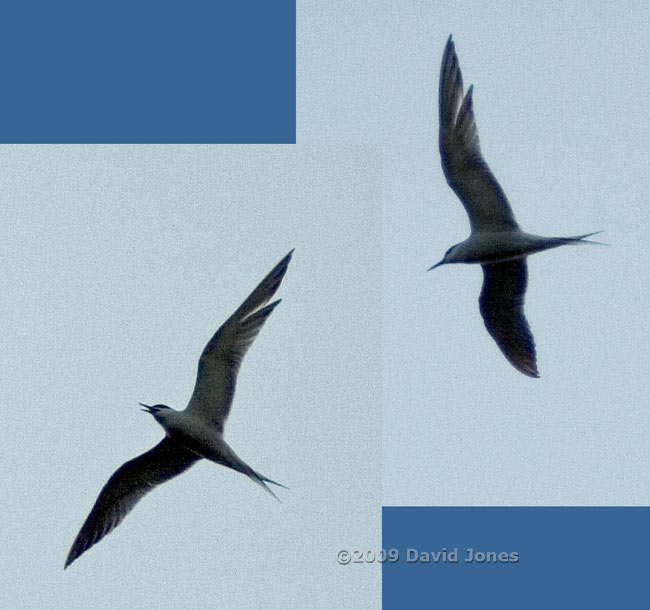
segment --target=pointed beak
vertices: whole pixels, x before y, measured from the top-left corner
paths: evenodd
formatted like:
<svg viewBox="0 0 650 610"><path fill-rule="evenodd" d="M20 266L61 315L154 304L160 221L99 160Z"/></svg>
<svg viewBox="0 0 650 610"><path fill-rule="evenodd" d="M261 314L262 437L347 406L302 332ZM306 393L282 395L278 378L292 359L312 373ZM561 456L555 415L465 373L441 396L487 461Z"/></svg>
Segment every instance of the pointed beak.
<svg viewBox="0 0 650 610"><path fill-rule="evenodd" d="M141 409L143 411L150 413L150 414L154 414L157 410L153 407L142 403L137 403L141 406L145 408Z"/></svg>
<svg viewBox="0 0 650 610"><path fill-rule="evenodd" d="M430 268L426 270L429 271L444 264L445 261L443 260L430 267Z"/></svg>

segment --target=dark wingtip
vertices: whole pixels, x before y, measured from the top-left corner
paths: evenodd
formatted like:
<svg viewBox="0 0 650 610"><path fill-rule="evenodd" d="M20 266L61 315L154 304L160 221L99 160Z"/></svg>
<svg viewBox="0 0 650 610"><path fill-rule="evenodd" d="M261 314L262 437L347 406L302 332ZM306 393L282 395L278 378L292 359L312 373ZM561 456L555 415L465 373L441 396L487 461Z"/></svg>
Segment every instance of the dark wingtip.
<svg viewBox="0 0 650 610"><path fill-rule="evenodd" d="M89 546L79 542L76 538L74 542L70 549L63 568L65 570L75 561L88 550Z"/></svg>
<svg viewBox="0 0 650 610"><path fill-rule="evenodd" d="M285 272L288 267L288 265L292 258L292 256L295 250L295 248L294 248L286 254L276 266L276 267L284 270Z"/></svg>
<svg viewBox="0 0 650 610"><path fill-rule="evenodd" d="M539 378L540 376L537 367L536 359L534 354L532 355L532 359L525 359L522 361L518 359L516 354L509 354L499 342L495 339L496 343L508 361L516 371L528 377L535 378Z"/></svg>
<svg viewBox="0 0 650 610"><path fill-rule="evenodd" d="M537 367L536 358L535 360L534 354L532 361L522 366L513 362L515 364L515 368L525 375L535 379L540 377Z"/></svg>
<svg viewBox="0 0 650 610"><path fill-rule="evenodd" d="M509 362L510 362L517 371L531 378L539 378L540 376L538 370L534 345L531 346L532 352L528 357L519 358L514 354L508 354L498 342L497 343Z"/></svg>
<svg viewBox="0 0 650 610"><path fill-rule="evenodd" d="M506 356L509 361L517 371L528 377L533 378L539 378L540 376L535 363L524 365L519 364L514 360L507 356Z"/></svg>
<svg viewBox="0 0 650 610"><path fill-rule="evenodd" d="M68 567L70 565L78 558L79 554L77 554L73 555L71 550L66 559L63 570L64 569L65 571Z"/></svg>
<svg viewBox="0 0 650 610"><path fill-rule="evenodd" d="M450 34L445 44L445 47L443 57L446 55L450 55L454 53L455 53L455 51L454 42L451 34Z"/></svg>

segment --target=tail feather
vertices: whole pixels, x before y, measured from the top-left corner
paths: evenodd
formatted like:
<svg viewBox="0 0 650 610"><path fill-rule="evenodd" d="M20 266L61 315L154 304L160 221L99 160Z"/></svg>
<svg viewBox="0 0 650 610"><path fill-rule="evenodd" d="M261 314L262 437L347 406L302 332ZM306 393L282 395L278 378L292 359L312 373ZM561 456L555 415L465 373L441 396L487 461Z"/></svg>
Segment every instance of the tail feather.
<svg viewBox="0 0 650 610"><path fill-rule="evenodd" d="M268 483L287 489L287 487L260 474L252 470L251 471L248 476L254 481L258 484L270 494L277 500L280 501L278 497L271 489L267 484Z"/></svg>
<svg viewBox="0 0 650 610"><path fill-rule="evenodd" d="M594 232L578 236L563 238L564 242L568 245L573 245L581 243L586 243L600 245L609 245L602 242L597 241L593 240L588 240L585 238L602 233L603 231Z"/></svg>

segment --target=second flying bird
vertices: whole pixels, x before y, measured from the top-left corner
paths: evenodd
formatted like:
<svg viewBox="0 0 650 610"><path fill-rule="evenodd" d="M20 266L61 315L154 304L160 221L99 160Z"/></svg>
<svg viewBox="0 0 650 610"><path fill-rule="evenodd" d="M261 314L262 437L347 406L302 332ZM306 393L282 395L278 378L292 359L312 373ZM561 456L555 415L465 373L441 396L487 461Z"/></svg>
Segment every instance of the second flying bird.
<svg viewBox="0 0 650 610"><path fill-rule="evenodd" d="M531 254L559 246L583 243L597 243L584 240L595 233L571 237L543 237L523 232L518 226L506 196L482 156L472 102L472 85L463 98L462 76L451 35L444 50L439 83L439 146L443 170L448 183L460 199L469 217L471 229L469 238L447 250L442 260L430 269L449 263L480 263L485 277L479 300L480 311L487 329L508 361L520 372L531 377L539 377L533 337L523 311L527 279L526 257Z"/></svg>

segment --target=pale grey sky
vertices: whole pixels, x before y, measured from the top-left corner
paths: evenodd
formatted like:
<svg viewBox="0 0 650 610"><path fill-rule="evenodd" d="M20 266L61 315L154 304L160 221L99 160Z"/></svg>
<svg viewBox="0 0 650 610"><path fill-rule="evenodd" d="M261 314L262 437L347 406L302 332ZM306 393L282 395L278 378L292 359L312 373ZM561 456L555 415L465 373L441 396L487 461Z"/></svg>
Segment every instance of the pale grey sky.
<svg viewBox="0 0 650 610"><path fill-rule="evenodd" d="M650 367L647 248L650 123L647 116L650 15L646 3L568 3L377 1L328 3L308 0L297 5L297 147L2 148L1 254L6 277L3 304L3 405L14 416L2 452L7 473L0 490L7 499L3 593L14 607L129 608L140 606L270 608L305 607L378 608L381 588L377 566L336 566L334 551L347 545L376 549L380 544L380 483L385 504L647 504L650 496L650 429L645 371ZM283 299L247 356L227 432L229 441L252 466L290 487L278 505L243 476L204 463L148 496L114 532L63 573L64 556L103 483L117 466L157 442L162 430L135 403L161 401L182 409L190 394L199 352L214 331L276 262L293 246L297 250L278 295ZM466 85L475 84L474 101L483 152L526 231L568 236L601 229L610 247L561 248L530 258L526 312L536 339L541 379L528 379L511 368L485 330L476 304L482 278L478 267L455 266L424 272L469 231L464 210L443 179L437 148L437 82L442 50L452 32ZM382 471L379 467L379 408L383 417ZM225 526L202 532L206 515Z"/></svg>
<svg viewBox="0 0 650 610"><path fill-rule="evenodd" d="M331 607L331 599L352 600L360 607L380 599L379 569L337 566L336 551L349 546L380 546L379 430L380 228L380 155L373 147L245 146L1 146L3 294L2 402L6 413L2 488L5 528L1 592L9 607L130 608L229 607L233 608L290 607ZM242 475L205 461L145 497L120 526L63 572L63 563L72 541L108 477L125 461L152 447L163 435L162 428L139 408L138 401L184 408L193 388L198 358L207 340L288 250L297 249L277 295L281 300L244 360L225 437L253 468L291 488L279 490L280 504ZM362 250L357 246L360 233L367 233Z"/></svg>
<svg viewBox="0 0 650 610"><path fill-rule="evenodd" d="M647 408L650 322L647 240L650 183L649 50L650 12L647 3L561 2L537 4L514 2L378 2L305 11L299 42L299 142L376 141L382 144L383 215L382 472L384 505L547 504L647 504L650 496L650 416ZM483 153L510 200L522 229L543 235L573 235L599 230L610 247L559 248L530 258L526 311L537 345L540 379L528 379L510 367L484 328L477 302L483 276L478 266L451 265L425 273L450 247L468 237L469 225L462 206L443 178L437 146L437 84L443 49L450 32L454 38L465 85L474 84L474 105Z"/></svg>

